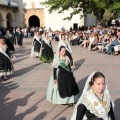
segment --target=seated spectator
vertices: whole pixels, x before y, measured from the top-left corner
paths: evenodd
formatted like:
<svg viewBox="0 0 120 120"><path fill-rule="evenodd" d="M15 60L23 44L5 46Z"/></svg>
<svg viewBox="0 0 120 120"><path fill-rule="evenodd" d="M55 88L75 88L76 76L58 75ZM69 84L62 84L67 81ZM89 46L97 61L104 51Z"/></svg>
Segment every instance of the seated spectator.
<svg viewBox="0 0 120 120"><path fill-rule="evenodd" d="M94 40L89 47L91 48L89 49L95 51L97 47L97 45L99 42L99 40L98 35L94 35Z"/></svg>
<svg viewBox="0 0 120 120"><path fill-rule="evenodd" d="M103 43L104 41L104 37L100 37L102 38L99 38L99 43L97 45L98 53L104 52L102 50Z"/></svg>
<svg viewBox="0 0 120 120"><path fill-rule="evenodd" d="M106 45L110 43L110 36L107 34L105 34L104 37L102 37L101 43L102 41L102 46L99 47L99 52L104 53L102 52L106 52L104 50L106 46Z"/></svg>
<svg viewBox="0 0 120 120"><path fill-rule="evenodd" d="M91 47L93 43L95 38L94 37L93 33L89 38L89 43L88 50L91 50Z"/></svg>
<svg viewBox="0 0 120 120"><path fill-rule="evenodd" d="M118 36L113 35L112 38L112 42L108 47L108 55L109 55L113 54L114 48L115 46L119 45L119 43L117 37Z"/></svg>
<svg viewBox="0 0 120 120"><path fill-rule="evenodd" d="M118 41L119 45L116 45L114 48L114 55L118 55L120 50L120 35L118 35Z"/></svg>
<svg viewBox="0 0 120 120"><path fill-rule="evenodd" d="M89 44L89 34L85 34L83 44L83 48L87 48L87 47Z"/></svg>

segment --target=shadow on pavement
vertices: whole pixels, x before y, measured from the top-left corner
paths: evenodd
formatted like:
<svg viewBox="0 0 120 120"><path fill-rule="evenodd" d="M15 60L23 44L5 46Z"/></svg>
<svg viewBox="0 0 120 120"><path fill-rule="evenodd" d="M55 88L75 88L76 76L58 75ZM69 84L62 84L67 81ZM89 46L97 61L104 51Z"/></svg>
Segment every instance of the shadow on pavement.
<svg viewBox="0 0 120 120"><path fill-rule="evenodd" d="M86 77L80 80L79 79L78 85L80 92L80 97L82 93L86 82L88 77L87 75Z"/></svg>
<svg viewBox="0 0 120 120"><path fill-rule="evenodd" d="M54 117L52 120L56 120L57 117L64 112L69 108L69 106L67 107ZM61 120L62 120L62 119L61 118ZM63 120L64 120L64 119L63 118ZM66 119L65 118L65 120L66 120Z"/></svg>
<svg viewBox="0 0 120 120"><path fill-rule="evenodd" d="M41 113L32 120L43 120L43 119L47 114L47 112L43 112Z"/></svg>
<svg viewBox="0 0 120 120"><path fill-rule="evenodd" d="M37 105L43 101L46 97L42 98L39 102L36 103L26 110L26 111L14 116L13 119L14 120L20 120L18 119L23 120L25 116L30 114L36 111L38 107ZM34 120L41 120L41 117L43 119L47 114L47 112L44 112L40 114L33 119ZM24 103L24 100L23 101Z"/></svg>
<svg viewBox="0 0 120 120"><path fill-rule="evenodd" d="M17 108L20 107L25 107L27 105L29 98L35 94L35 92L32 92L30 93L24 97L22 98L17 99L9 103L8 102L9 106L8 107L9 109L11 104L13 109L10 111L12 111L12 115L10 116L11 118L11 120L19 120L19 119L23 120L24 117L29 114L33 112L37 109L37 106L34 106L28 109L24 112L20 113L21 114L16 115Z"/></svg>
<svg viewBox="0 0 120 120"><path fill-rule="evenodd" d="M23 58L16 60L12 61L13 64L20 62L23 60L27 59L28 58L30 57L25 57L27 58Z"/></svg>
<svg viewBox="0 0 120 120"><path fill-rule="evenodd" d="M62 117L57 120L68 120L64 117Z"/></svg>
<svg viewBox="0 0 120 120"><path fill-rule="evenodd" d="M18 55L19 54L15 54L16 58L25 57L23 56L29 55L30 57L30 52L25 53L27 52L24 53L23 55L23 53Z"/></svg>
<svg viewBox="0 0 120 120"><path fill-rule="evenodd" d="M78 70L80 67L85 61L85 59L81 59L75 62L75 69L73 70Z"/></svg>
<svg viewBox="0 0 120 120"><path fill-rule="evenodd" d="M13 77L17 77L27 73L32 70L36 67L42 64L43 63L39 63L28 67L26 67L22 69L15 71L13 75L11 76Z"/></svg>
<svg viewBox="0 0 120 120"><path fill-rule="evenodd" d="M27 105L28 101L29 98L35 94L35 92L32 92L28 94L24 97L23 98L19 98L19 97L20 96L15 94L15 96L13 92L11 95L11 91L19 87L19 85L18 84L11 81L12 82L8 82L9 81L5 82L1 82L0 85L0 120L15 120L13 119L17 111L17 108L21 106L22 106L22 107ZM29 110L26 111L28 112L22 113L22 117L23 119L25 114L26 115L34 111L37 108L33 108ZM15 117L16 120L19 120L19 115L17 118ZM18 98L15 97L19 96L18 97ZM12 100L11 98L12 96Z"/></svg>

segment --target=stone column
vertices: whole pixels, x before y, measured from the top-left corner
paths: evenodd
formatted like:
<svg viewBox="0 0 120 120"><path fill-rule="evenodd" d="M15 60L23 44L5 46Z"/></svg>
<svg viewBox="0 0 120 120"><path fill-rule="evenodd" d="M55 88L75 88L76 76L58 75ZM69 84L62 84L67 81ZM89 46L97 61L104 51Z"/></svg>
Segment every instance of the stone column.
<svg viewBox="0 0 120 120"><path fill-rule="evenodd" d="M7 19L3 19L3 27L7 28Z"/></svg>

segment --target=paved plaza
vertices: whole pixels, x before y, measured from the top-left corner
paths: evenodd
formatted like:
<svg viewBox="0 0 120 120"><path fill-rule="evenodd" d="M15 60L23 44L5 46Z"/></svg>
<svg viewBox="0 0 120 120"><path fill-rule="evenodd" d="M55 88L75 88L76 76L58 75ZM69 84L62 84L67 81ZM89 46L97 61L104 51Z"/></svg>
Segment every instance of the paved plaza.
<svg viewBox="0 0 120 120"><path fill-rule="evenodd" d="M43 63L37 58L30 58L31 47L32 43L32 39L24 39L23 41L24 43L22 48L18 47L17 45L15 46L16 50L15 54L16 58L12 60L14 67L15 71L13 75L9 76L10 79L6 81L0 80L0 120L70 120L74 107L69 107L66 105L56 105L49 103L46 99L46 91L49 80L50 77L52 73L52 69L51 64ZM73 55L76 68L74 74L77 82L79 86L80 92L82 92L85 82L89 74L94 71L101 71L106 77L106 78L111 95L116 105L114 111L115 109L116 120L120 120L120 55L118 56L113 56L100 53L97 53L97 51L89 51L86 49L84 49L79 46L72 46ZM57 44L56 42L52 42L55 53Z"/></svg>

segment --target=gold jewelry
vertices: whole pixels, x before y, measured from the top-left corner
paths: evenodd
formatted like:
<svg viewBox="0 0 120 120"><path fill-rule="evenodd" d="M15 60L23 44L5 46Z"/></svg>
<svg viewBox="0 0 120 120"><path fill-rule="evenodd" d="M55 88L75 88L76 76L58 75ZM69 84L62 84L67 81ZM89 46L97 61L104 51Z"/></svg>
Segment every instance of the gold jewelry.
<svg viewBox="0 0 120 120"><path fill-rule="evenodd" d="M104 101L100 101L100 103L103 107L107 105L105 104L108 102Z"/></svg>

